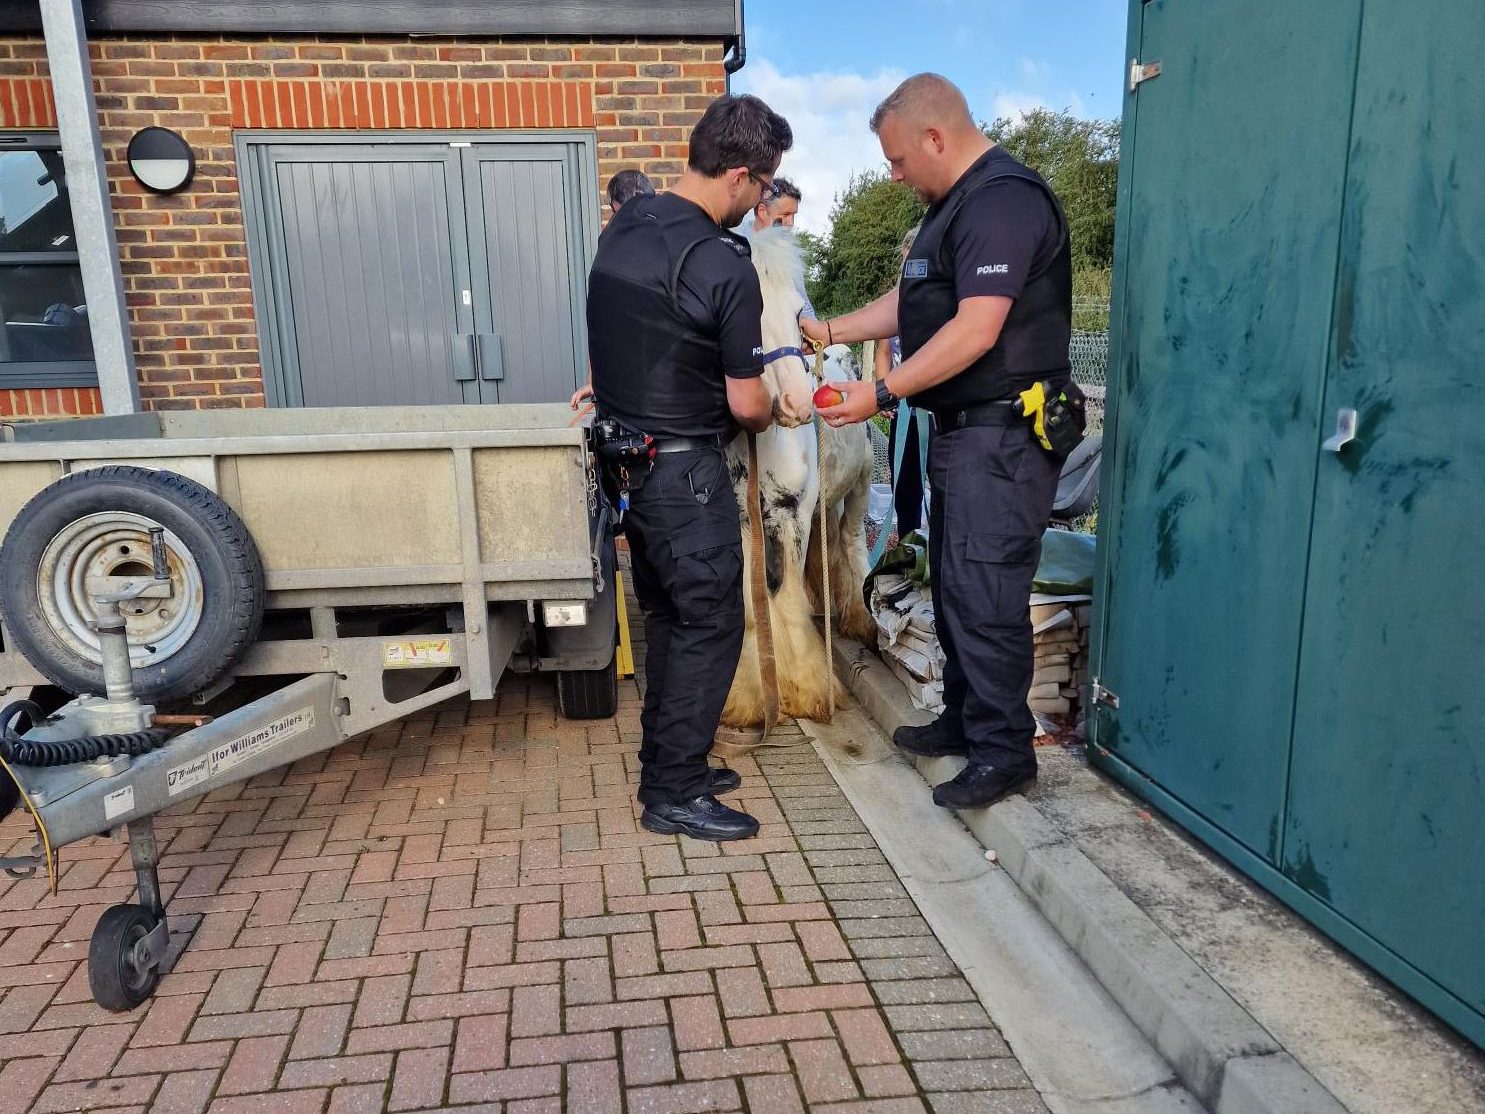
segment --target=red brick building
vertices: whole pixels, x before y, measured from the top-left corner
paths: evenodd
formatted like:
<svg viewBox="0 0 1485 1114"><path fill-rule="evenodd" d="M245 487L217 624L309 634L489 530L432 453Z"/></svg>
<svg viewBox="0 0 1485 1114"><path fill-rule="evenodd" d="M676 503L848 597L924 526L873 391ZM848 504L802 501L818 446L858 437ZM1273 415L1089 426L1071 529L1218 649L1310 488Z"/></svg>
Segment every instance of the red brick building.
<svg viewBox="0 0 1485 1114"><path fill-rule="evenodd" d="M737 0L565 4L558 9L535 3L114 3L81 4L140 403L146 408L522 401L564 398L582 368L584 275L602 217L601 184L620 167L639 167L662 187L681 172L689 129L709 101L726 90L729 52L738 52L742 10ZM75 252L58 147L57 105L35 3L0 3L0 350L0 418L99 412L101 406ZM180 193L151 193L131 173L125 154L132 136L150 125L178 132L195 156L195 175Z"/></svg>

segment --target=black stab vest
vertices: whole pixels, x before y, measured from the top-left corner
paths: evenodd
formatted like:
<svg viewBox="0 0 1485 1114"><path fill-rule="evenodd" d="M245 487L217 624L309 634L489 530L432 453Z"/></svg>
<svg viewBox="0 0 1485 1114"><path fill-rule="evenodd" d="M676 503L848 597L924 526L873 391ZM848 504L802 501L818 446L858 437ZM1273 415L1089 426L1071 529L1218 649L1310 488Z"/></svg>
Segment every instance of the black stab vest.
<svg viewBox="0 0 1485 1114"><path fill-rule="evenodd" d="M958 300L952 259L944 241L967 198L997 179L1018 178L1038 186L1055 212L1058 242L1050 257L1034 261L1021 294L1011 308L996 344L959 374L910 398L912 405L934 409L948 409L1013 397L1039 380L1050 379L1060 384L1070 378L1069 346L1071 334L1071 256L1067 222L1055 195L1041 176L995 147L965 172L942 201L929 209L903 270L899 291L898 315L903 357L907 359L958 313Z"/></svg>
<svg viewBox="0 0 1485 1114"><path fill-rule="evenodd" d="M703 436L727 432L731 425L724 378L719 370L720 351L716 338L700 332L678 301L681 272L695 248L716 236L743 257L749 254L747 243L720 230L698 237L696 228L660 223L648 210L647 199L638 198L623 206L604 234L630 232L624 242L623 270L605 265L619 262L601 251L590 273L587 309L591 346L617 349L623 361L640 372L621 386L595 375L594 384L600 414L615 417L630 428L657 436ZM658 235L637 234L626 225L650 224Z"/></svg>

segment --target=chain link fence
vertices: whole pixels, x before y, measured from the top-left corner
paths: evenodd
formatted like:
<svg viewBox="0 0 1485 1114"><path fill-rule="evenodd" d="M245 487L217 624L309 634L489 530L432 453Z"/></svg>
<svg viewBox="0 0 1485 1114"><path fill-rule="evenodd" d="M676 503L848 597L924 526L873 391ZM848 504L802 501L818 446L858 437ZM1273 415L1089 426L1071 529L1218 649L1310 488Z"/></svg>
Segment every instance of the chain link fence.
<svg viewBox="0 0 1485 1114"><path fill-rule="evenodd" d="M1070 357L1073 379L1087 396L1088 434L1102 433L1108 374L1108 332L1074 331L1070 342Z"/></svg>
<svg viewBox="0 0 1485 1114"><path fill-rule="evenodd" d="M1109 306L1107 302L1075 299L1074 323L1092 318L1102 326L1096 329L1074 329L1070 344L1070 358L1073 379L1086 395L1087 435L1103 433L1108 374L1108 359L1109 339L1107 328ZM1098 505L1096 501L1088 513L1073 522L1072 530L1085 533L1097 533Z"/></svg>

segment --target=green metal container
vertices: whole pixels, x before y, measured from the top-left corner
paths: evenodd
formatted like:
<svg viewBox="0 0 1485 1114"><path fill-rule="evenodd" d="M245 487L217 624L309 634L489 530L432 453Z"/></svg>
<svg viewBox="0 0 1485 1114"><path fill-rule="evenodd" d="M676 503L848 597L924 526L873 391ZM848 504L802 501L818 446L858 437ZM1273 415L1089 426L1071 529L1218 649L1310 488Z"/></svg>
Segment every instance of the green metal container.
<svg viewBox="0 0 1485 1114"><path fill-rule="evenodd" d="M1093 661L1096 680L1092 757L1479 1045L1485 1040L1485 584L1485 212L1485 4L1443 0L1388 5L1351 0L1225 4L1132 0L1125 116Z"/></svg>

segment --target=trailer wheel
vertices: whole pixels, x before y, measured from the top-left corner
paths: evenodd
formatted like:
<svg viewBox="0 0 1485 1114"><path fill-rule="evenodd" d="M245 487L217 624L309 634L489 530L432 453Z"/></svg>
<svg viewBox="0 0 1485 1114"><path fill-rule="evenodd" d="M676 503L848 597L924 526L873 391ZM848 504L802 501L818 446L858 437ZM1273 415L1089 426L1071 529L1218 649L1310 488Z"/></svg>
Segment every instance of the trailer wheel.
<svg viewBox="0 0 1485 1114"><path fill-rule="evenodd" d="M237 513L209 489L176 473L133 466L109 466L71 474L39 492L15 517L0 548L0 602L8 632L20 652L53 683L73 694L103 691L100 643L91 625L96 617L88 583L96 577L151 575L150 530L162 526L172 591L168 599L141 597L124 604L136 696L151 704L183 699L208 687L257 636L266 597L261 556Z"/></svg>
<svg viewBox="0 0 1485 1114"><path fill-rule="evenodd" d="M614 657L606 667L596 670L582 670L562 671L557 674L557 688L559 709L565 718L578 720L610 718L616 713L618 698L617 661Z"/></svg>
<svg viewBox="0 0 1485 1114"><path fill-rule="evenodd" d="M123 1012L133 1009L149 998L158 984L160 974L157 967L139 959L139 944L155 927L159 920L145 907L135 904L120 904L108 908L101 916L91 938L88 965L90 990L98 1005L113 1012Z"/></svg>
<svg viewBox="0 0 1485 1114"><path fill-rule="evenodd" d="M9 815L20 802L18 786L9 772L0 770L0 822Z"/></svg>

